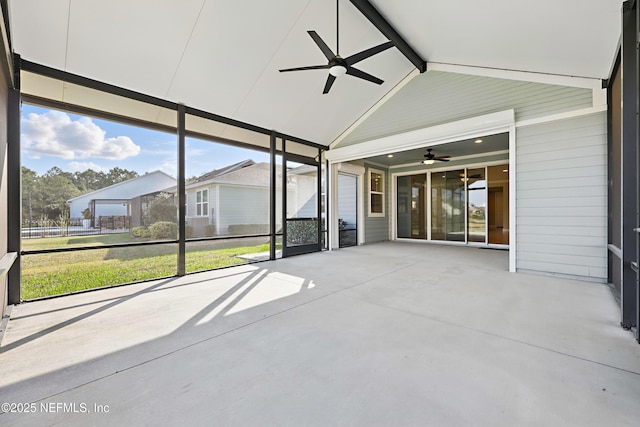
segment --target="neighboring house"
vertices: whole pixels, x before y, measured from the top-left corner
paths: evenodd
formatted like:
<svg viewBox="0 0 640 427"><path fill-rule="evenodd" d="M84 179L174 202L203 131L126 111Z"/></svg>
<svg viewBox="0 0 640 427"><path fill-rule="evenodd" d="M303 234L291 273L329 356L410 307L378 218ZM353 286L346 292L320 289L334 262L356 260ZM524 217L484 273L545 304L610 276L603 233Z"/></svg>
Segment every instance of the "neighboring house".
<svg viewBox="0 0 640 427"><path fill-rule="evenodd" d="M250 159L229 166L206 173L191 181L186 183L186 197L187 205L186 220L196 236L265 233L269 232L269 198L270 172L268 163L256 163Z"/></svg>
<svg viewBox="0 0 640 427"><path fill-rule="evenodd" d="M131 200L136 197L145 194L154 193L171 186L175 186L176 179L161 171L154 171L135 178L112 185L68 200L67 203L69 205L71 218L79 218L83 217L82 211L89 208L93 219L95 220L101 216L131 216Z"/></svg>
<svg viewBox="0 0 640 427"><path fill-rule="evenodd" d="M186 184L187 212L186 216L187 224L192 228L193 234L197 236L209 234L222 235L251 234L269 233L270 207L270 163L256 163L249 159L229 166L206 173ZM315 169L306 165L290 170L287 185L287 214L289 218L298 217L317 217ZM276 198L280 199L282 192L282 169L277 167L276 178ZM281 203L276 203L276 228L280 230L282 214ZM175 192L175 187L164 191Z"/></svg>

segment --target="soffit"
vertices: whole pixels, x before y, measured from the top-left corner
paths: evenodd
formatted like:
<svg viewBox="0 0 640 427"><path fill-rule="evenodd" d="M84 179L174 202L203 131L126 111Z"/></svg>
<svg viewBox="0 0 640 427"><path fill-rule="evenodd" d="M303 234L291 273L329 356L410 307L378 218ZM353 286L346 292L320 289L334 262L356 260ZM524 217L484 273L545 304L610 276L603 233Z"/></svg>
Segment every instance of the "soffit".
<svg viewBox="0 0 640 427"><path fill-rule="evenodd" d="M259 0L183 0L179 2L150 0L9 0L14 51L27 60L160 98L320 143L329 144L413 70L412 64L394 48L359 63L360 68L386 81L381 87L347 76L339 78L328 95L321 94L327 74L324 70L280 74L277 69L325 63L325 58L305 31L314 29L331 47L335 46L335 2L323 0L281 0L274 2ZM607 79L615 53L620 31L620 0L512 1L500 0L443 2L372 0L373 4L426 61ZM384 42L385 38L348 1L340 1L340 53L345 56Z"/></svg>
<svg viewBox="0 0 640 427"><path fill-rule="evenodd" d="M460 162L471 164L475 163L489 156L505 156L509 148L509 136L506 132L482 137L468 139L431 146L429 146L435 156L450 156L449 162L442 162L436 161L433 165L427 166L420 163L424 158L426 151L426 147L398 152L389 153L393 156L390 157L386 154L363 159L367 162L387 167L414 166L429 169L446 166L450 163L454 164ZM476 141L482 141L477 144Z"/></svg>

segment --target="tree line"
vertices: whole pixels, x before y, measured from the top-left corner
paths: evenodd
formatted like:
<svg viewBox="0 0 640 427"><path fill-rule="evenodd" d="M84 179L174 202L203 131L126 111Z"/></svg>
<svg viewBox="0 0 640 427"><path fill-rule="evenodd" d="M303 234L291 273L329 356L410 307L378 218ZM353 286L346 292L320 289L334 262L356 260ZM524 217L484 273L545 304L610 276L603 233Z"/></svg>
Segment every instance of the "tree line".
<svg viewBox="0 0 640 427"><path fill-rule="evenodd" d="M22 171L22 219L34 221L43 219L56 220L68 216L69 208L66 201L77 196L107 187L139 176L137 172L115 167L107 172L95 171L91 169L81 172L67 172L57 167L52 168L42 175L38 175L35 171L23 166Z"/></svg>

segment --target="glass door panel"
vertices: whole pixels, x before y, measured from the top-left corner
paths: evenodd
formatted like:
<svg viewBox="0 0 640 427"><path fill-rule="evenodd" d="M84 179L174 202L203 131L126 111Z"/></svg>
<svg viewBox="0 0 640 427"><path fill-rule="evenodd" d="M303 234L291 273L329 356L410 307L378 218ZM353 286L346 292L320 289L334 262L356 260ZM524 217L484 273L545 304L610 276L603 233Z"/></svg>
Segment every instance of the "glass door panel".
<svg viewBox="0 0 640 427"><path fill-rule="evenodd" d="M464 169L441 172L435 172L431 174L431 195L432 199L431 204L431 236L432 240L458 241L465 241L465 211L466 207L465 188L465 178Z"/></svg>
<svg viewBox="0 0 640 427"><path fill-rule="evenodd" d="M415 239L427 239L427 205L426 182L426 175L424 174L411 176L411 237Z"/></svg>
<svg viewBox="0 0 640 427"><path fill-rule="evenodd" d="M496 166L491 166L487 167L488 205L487 219L489 235L488 242L492 244L509 244L509 176L508 165L500 165Z"/></svg>
<svg viewBox="0 0 640 427"><path fill-rule="evenodd" d="M411 176L399 176L397 179L397 238L411 238Z"/></svg>
<svg viewBox="0 0 640 427"><path fill-rule="evenodd" d="M416 175L398 177L398 194L397 198L398 208L398 238L427 239L427 201L426 182L427 178L426 174L420 174Z"/></svg>
<svg viewBox="0 0 640 427"><path fill-rule="evenodd" d="M468 169L466 178L468 195L467 229L469 242L486 242L486 221L487 199L485 168L479 168L475 169Z"/></svg>

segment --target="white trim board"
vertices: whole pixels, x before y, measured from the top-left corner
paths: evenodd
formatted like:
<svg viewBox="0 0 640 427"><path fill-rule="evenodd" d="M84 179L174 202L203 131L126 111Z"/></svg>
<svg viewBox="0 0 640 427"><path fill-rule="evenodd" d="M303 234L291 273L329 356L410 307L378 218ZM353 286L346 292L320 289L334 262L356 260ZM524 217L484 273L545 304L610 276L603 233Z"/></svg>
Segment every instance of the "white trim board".
<svg viewBox="0 0 640 427"><path fill-rule="evenodd" d="M567 119L594 114L602 112L606 112L608 110L607 105L601 105L583 109L560 113L542 117L518 121L515 124L516 128L546 123Z"/></svg>
<svg viewBox="0 0 640 427"><path fill-rule="evenodd" d="M601 89L602 80L594 78L569 76L565 75L539 73L523 71L460 65L443 63L427 62L427 71L438 71L478 76L529 82L589 89Z"/></svg>
<svg viewBox="0 0 640 427"><path fill-rule="evenodd" d="M428 71L438 71L486 77L546 84L587 89L592 90L592 105L595 107L607 104L607 90L602 88L602 80L595 78L581 77L511 70L440 63L429 62L427 65Z"/></svg>

